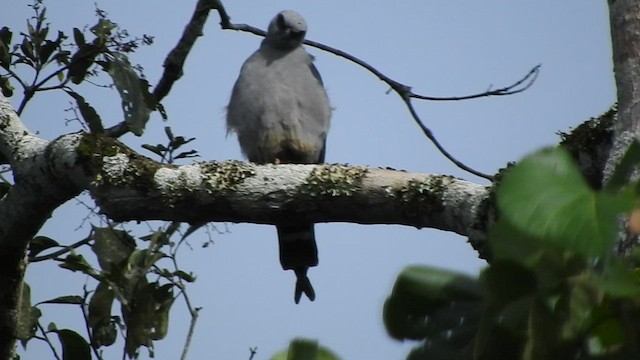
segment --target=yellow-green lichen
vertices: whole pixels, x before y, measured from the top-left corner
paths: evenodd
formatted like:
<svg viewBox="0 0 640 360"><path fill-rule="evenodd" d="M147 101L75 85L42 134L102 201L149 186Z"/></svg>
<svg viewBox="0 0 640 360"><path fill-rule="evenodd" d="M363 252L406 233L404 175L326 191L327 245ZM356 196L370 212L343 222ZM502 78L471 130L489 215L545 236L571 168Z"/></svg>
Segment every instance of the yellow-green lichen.
<svg viewBox="0 0 640 360"><path fill-rule="evenodd" d="M153 185L153 176L156 171L161 165L154 161L145 157L139 155L116 139L92 134L85 134L82 138L77 150L78 158L86 172L89 176L93 176L93 186L118 186L129 185L139 190L148 191Z"/></svg>
<svg viewBox="0 0 640 360"><path fill-rule="evenodd" d="M220 162L212 161L199 163L204 171L205 178L204 183L207 189L210 193L226 191L236 191L239 184L241 184L246 178L256 175L251 165L238 161L230 161Z"/></svg>
<svg viewBox="0 0 640 360"><path fill-rule="evenodd" d="M390 195L397 198L401 203L401 207L406 215L410 217L418 217L435 212L443 211L443 193L454 177L448 176L440 175L438 176L432 176L423 181L415 180L411 180L405 185L399 188L391 189L386 189Z"/></svg>
<svg viewBox="0 0 640 360"><path fill-rule="evenodd" d="M348 196L352 195L360 187L362 180L369 170L363 166L351 166L337 165L326 165L316 167L309 175L301 188L302 193L311 195Z"/></svg>

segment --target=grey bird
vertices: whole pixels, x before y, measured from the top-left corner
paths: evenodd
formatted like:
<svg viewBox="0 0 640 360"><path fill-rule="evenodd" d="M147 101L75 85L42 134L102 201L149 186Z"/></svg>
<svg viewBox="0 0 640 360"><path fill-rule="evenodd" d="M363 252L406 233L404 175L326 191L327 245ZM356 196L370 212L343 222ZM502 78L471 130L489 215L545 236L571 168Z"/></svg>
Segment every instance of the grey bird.
<svg viewBox="0 0 640 360"><path fill-rule="evenodd" d="M236 133L243 153L251 161L259 164L276 163L316 164L324 162L326 138L330 124L331 108L321 77L313 63L314 59L302 46L307 29L306 21L295 11L286 10L277 14L269 24L267 34L258 50L245 61L233 89L227 111L227 131ZM307 269L318 264L317 249L312 222L293 225L277 225L281 266L286 270L292 269L297 277L294 299L298 304L303 292L312 302L315 298L315 292L307 276Z"/></svg>

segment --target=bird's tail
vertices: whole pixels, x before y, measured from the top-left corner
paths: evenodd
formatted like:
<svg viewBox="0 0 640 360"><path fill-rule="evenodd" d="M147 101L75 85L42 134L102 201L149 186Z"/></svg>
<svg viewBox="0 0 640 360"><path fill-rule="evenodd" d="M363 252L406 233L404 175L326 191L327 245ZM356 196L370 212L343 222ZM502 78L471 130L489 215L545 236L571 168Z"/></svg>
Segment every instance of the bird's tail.
<svg viewBox="0 0 640 360"><path fill-rule="evenodd" d="M317 245L316 247L313 223L308 225L286 226L277 226L278 232L280 256L280 262L284 270L293 269L297 278L294 299L297 304L303 293L312 301L315 299L315 293L307 275L308 268L318 265Z"/></svg>
<svg viewBox="0 0 640 360"><path fill-rule="evenodd" d="M294 300L297 305L300 300L303 293L312 301L316 300L315 299L315 292L309 279L306 274L309 267L304 267L302 268L294 269L297 278L295 287Z"/></svg>

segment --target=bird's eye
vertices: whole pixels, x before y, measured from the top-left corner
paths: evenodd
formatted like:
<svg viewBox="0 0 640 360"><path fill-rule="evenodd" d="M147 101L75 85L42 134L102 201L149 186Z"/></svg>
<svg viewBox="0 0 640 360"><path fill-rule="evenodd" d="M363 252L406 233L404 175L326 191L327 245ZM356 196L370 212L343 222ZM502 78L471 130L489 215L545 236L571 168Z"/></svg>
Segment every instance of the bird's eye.
<svg viewBox="0 0 640 360"><path fill-rule="evenodd" d="M286 27L284 18L283 14L278 14L277 19L277 24L278 28L283 29Z"/></svg>

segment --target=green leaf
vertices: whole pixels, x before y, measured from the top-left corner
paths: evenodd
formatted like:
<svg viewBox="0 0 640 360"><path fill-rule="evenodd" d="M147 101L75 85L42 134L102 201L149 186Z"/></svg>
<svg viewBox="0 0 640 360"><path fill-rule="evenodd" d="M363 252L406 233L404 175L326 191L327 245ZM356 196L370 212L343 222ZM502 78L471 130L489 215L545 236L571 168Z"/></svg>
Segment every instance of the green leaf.
<svg viewBox="0 0 640 360"><path fill-rule="evenodd" d="M171 127L167 126L165 128L164 126L165 133L167 137L170 141L173 141L174 137Z"/></svg>
<svg viewBox="0 0 640 360"><path fill-rule="evenodd" d="M127 333L125 349L129 356L133 356L141 345L151 348L153 345L153 340L158 340L165 337L168 329L169 319L169 311L174 299L172 290L173 286L172 284L159 285L157 282L138 285L135 295L135 302L132 302L130 309L123 309L124 320L127 326Z"/></svg>
<svg viewBox="0 0 640 360"><path fill-rule="evenodd" d="M174 160L184 158L190 158L199 157L198 152L197 150L188 150L190 151L182 152L180 153L173 158Z"/></svg>
<svg viewBox="0 0 640 360"><path fill-rule="evenodd" d="M117 24L107 19L99 19L98 23L89 29L91 32L98 37L103 39L104 42L111 34L113 30L117 28Z"/></svg>
<svg viewBox="0 0 640 360"><path fill-rule="evenodd" d="M511 261L531 266L539 259L543 250L539 240L525 234L507 221L504 216L502 217L490 228L488 237L492 255L496 261Z"/></svg>
<svg viewBox="0 0 640 360"><path fill-rule="evenodd" d="M20 46L20 48L22 52L29 60L34 61L35 61L35 56L33 46L31 42L28 37L25 36Z"/></svg>
<svg viewBox="0 0 640 360"><path fill-rule="evenodd" d="M481 279L488 289L488 296L491 300L493 304L499 304L503 306L525 297L534 295L536 291L537 283L534 273L530 270L515 262L507 261L494 261L489 267L482 272Z"/></svg>
<svg viewBox="0 0 640 360"><path fill-rule="evenodd" d="M602 275L594 275L594 282L602 291L614 297L623 298L636 299L640 297L640 271L632 269L622 261L612 258L607 260L604 271L603 271Z"/></svg>
<svg viewBox="0 0 640 360"><path fill-rule="evenodd" d="M291 341L288 348L273 355L269 360L340 360L340 358L329 349L323 346L320 346L316 340L300 338L298 338Z"/></svg>
<svg viewBox="0 0 640 360"><path fill-rule="evenodd" d="M121 267L124 264L135 249L135 239L125 231L113 229L108 227L104 228L93 227L92 232L92 236L94 243L92 250L96 255L101 268L107 272L111 271L113 266Z"/></svg>
<svg viewBox="0 0 640 360"><path fill-rule="evenodd" d="M87 342L83 337L74 331L67 329L55 330L62 345L62 360L91 360L91 356L89 344Z"/></svg>
<svg viewBox="0 0 640 360"><path fill-rule="evenodd" d="M195 282L196 278L192 273L187 273L181 270L178 270L174 272L173 275L178 277L181 279L190 283Z"/></svg>
<svg viewBox="0 0 640 360"><path fill-rule="evenodd" d="M605 355L607 350L618 348L623 346L625 341L625 333L623 324L621 323L621 319L609 318L596 325L592 332L596 340L596 351L592 351L593 355Z"/></svg>
<svg viewBox="0 0 640 360"><path fill-rule="evenodd" d="M149 118L150 110L147 105L146 98L148 90L142 88L140 79L129 63L127 57L122 54L116 53L108 68L108 72L111 76L117 89L119 91L122 102L122 107L128 127L136 136L141 136Z"/></svg>
<svg viewBox="0 0 640 360"><path fill-rule="evenodd" d="M40 309L31 306L31 299L30 286L25 282L23 282L22 287L21 303L20 304L18 316L18 322L16 330L16 335L19 340L21 340L23 346L26 346L27 341L31 339L35 335L38 321L41 315Z"/></svg>
<svg viewBox="0 0 640 360"><path fill-rule="evenodd" d="M54 247L60 246L58 242L55 240L45 236L37 236L32 239L29 245L29 257L34 257L43 251L48 249Z"/></svg>
<svg viewBox="0 0 640 360"><path fill-rule="evenodd" d="M11 97L13 94L14 88L10 83L10 81L8 77L0 77L0 86L3 96L7 97Z"/></svg>
<svg viewBox="0 0 640 360"><path fill-rule="evenodd" d="M91 266L84 258L82 255L72 253L66 257L64 262L59 265L61 267L73 271L79 271L88 275L96 275L95 270Z"/></svg>
<svg viewBox="0 0 640 360"><path fill-rule="evenodd" d="M155 154L162 157L167 150L163 145L159 144L156 146L155 146L148 144L143 144L142 147L143 148L154 153Z"/></svg>
<svg viewBox="0 0 640 360"><path fill-rule="evenodd" d="M468 300L481 300L483 297L483 291L477 279L471 277L462 273L425 266L409 266L399 274L393 289L393 295L397 296L410 298L419 302L431 302L440 300L444 300L448 301L453 300L457 301Z"/></svg>
<svg viewBox="0 0 640 360"><path fill-rule="evenodd" d="M117 331L116 326L112 320L111 313L113 302L115 297L114 292L106 282L100 282L89 303L88 310L88 321L92 334L93 345L97 347L112 345L116 341Z"/></svg>
<svg viewBox="0 0 640 360"><path fill-rule="evenodd" d="M397 279L392 292L384 304L383 313L384 324L390 336L397 339L420 339L441 337L450 332L455 331L462 318L472 327L476 326L484 296L482 288L477 280L465 275L449 271L422 266L411 266L402 271Z"/></svg>
<svg viewBox="0 0 640 360"><path fill-rule="evenodd" d="M84 304L84 300L82 296L74 295L66 295L64 296L56 297L56 298L40 302L39 304L70 304L79 305Z"/></svg>
<svg viewBox="0 0 640 360"><path fill-rule="evenodd" d="M76 52L72 57L68 66L68 75L74 84L80 84L84 80L88 73L88 69L93 65L96 57L102 49L91 44L85 44L80 46Z"/></svg>
<svg viewBox="0 0 640 360"><path fill-rule="evenodd" d="M508 171L498 191L498 205L502 215L520 231L526 234L555 245L563 247L586 256L602 256L609 250L616 237L618 224L617 215L630 209L633 204L633 199L627 196L593 192L587 185L570 156L563 148L543 150L526 157L518 164Z"/></svg>
<svg viewBox="0 0 640 360"><path fill-rule="evenodd" d="M79 109L82 117L84 121L88 126L91 133L96 134L100 134L104 133L104 129L102 123L102 121L99 115L93 107L85 101L84 97L77 93L66 89L67 94L74 98Z"/></svg>
<svg viewBox="0 0 640 360"><path fill-rule="evenodd" d="M46 63L55 50L59 47L59 43L55 41L45 40L44 44L40 47L39 56L41 63Z"/></svg>
<svg viewBox="0 0 640 360"><path fill-rule="evenodd" d="M6 69L10 66L11 60L10 44L11 44L12 33L8 27L5 26L0 29L0 66Z"/></svg>
<svg viewBox="0 0 640 360"><path fill-rule="evenodd" d="M81 47L87 44L86 43L83 33L77 28L73 28L73 33L74 41L77 47Z"/></svg>

